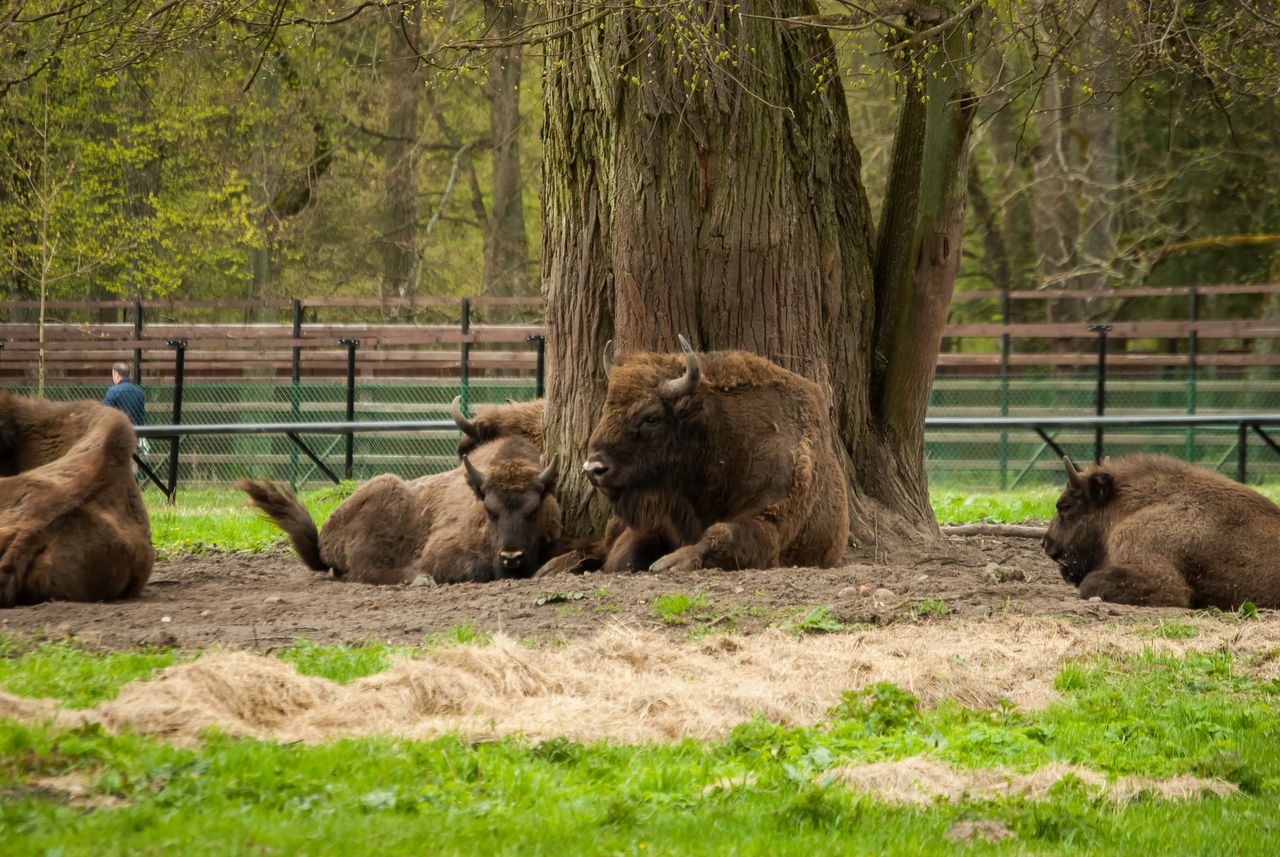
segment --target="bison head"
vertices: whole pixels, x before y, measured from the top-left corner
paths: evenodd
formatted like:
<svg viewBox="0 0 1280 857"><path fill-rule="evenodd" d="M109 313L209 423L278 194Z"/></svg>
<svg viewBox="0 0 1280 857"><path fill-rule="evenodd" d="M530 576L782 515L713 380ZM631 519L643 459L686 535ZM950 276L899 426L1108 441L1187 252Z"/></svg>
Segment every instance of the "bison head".
<svg viewBox="0 0 1280 857"><path fill-rule="evenodd" d="M1056 503L1056 510L1043 541L1044 548L1048 556L1059 564L1062 576L1067 582L1077 585L1092 571L1099 567L1105 558L1105 540L1109 524L1109 507L1116 494L1115 484L1111 474L1100 468L1091 468L1084 475L1079 472L1069 458L1063 457L1069 484Z"/></svg>
<svg viewBox="0 0 1280 857"><path fill-rule="evenodd" d="M610 373L605 403L598 424L590 436L584 469L591 484L612 500L629 490L660 488L697 472L699 451L704 445L698 442L702 398L699 394L701 371L697 358L682 335L683 360L664 354L640 354L625 358Z"/></svg>
<svg viewBox="0 0 1280 857"><path fill-rule="evenodd" d="M487 520L486 536L492 553L494 578L530 577L542 563L545 544L560 536L560 509L553 494L558 474L558 463L554 461L540 472L535 465L520 459L499 460L492 463L487 473L480 471L466 454L462 458L468 484L483 505Z"/></svg>

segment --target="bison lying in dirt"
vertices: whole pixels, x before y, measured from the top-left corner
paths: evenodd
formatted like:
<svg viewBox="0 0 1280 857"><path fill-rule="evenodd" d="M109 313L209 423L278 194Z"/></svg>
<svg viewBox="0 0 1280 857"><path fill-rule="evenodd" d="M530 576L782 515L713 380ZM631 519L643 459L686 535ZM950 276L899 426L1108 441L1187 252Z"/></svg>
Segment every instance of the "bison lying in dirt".
<svg viewBox="0 0 1280 857"><path fill-rule="evenodd" d="M1046 553L1060 565L1063 579L1079 587L1081 596L1128 604L1235 609L1248 600L1261 607L1280 607L1280 507L1256 492L1221 475L1166 456L1134 455L1079 471L1065 458L1068 481L1043 541Z"/></svg>
<svg viewBox="0 0 1280 857"><path fill-rule="evenodd" d="M149 580L154 560L148 517L130 462L137 440L128 418L120 411L92 402L53 403L0 392L0 608L51 600L100 601L137 596Z"/></svg>
<svg viewBox="0 0 1280 857"><path fill-rule="evenodd" d="M410 582L422 574L441 584L529 576L551 555L561 536L561 513L554 495L557 466L540 467L540 451L526 436L498 436L462 456L462 464L450 471L406 482L393 475L379 476L359 488L335 510L319 533L309 513L290 492L267 482L244 479L237 483L254 504L287 533L303 562L316 571L332 571L336 578L366 583L387 584Z"/></svg>
<svg viewBox="0 0 1280 857"><path fill-rule="evenodd" d="M782 565L830 566L840 561L850 529L843 471L837 458L827 402L818 385L753 354L737 351L694 354L681 336L684 354L634 353L622 356L611 370L604 408L591 438L584 468L591 483L610 500L614 514L603 569L767 568Z"/></svg>

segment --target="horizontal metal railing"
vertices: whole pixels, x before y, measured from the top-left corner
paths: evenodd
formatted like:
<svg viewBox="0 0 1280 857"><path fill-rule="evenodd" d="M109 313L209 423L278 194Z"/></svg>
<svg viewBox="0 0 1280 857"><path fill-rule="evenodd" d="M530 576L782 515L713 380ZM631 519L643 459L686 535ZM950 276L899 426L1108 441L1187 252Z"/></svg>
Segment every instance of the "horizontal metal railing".
<svg viewBox="0 0 1280 857"><path fill-rule="evenodd" d="M1244 481L1247 475L1248 435L1252 432L1262 439L1270 449L1280 455L1280 446L1263 427L1280 425L1280 413L1238 413L1231 414L1029 417L932 417L925 420L925 430L964 430L1033 431L1043 440L1043 449L1050 449L1060 458L1068 454L1048 431L1055 429L1093 429L1098 432L1093 450L1095 461L1102 458L1101 433L1110 428L1199 428L1230 427L1236 430L1237 480ZM135 458L143 472L172 499L177 489L178 445L183 436L212 435L284 435L311 459L326 477L337 483L340 479L301 438L301 433L346 435L349 440L356 434L370 432L456 431L458 427L450 420L398 420L394 421L355 421L154 425L138 427L136 431L140 438L168 440L170 444L168 481L162 481L140 457ZM350 475L350 457L348 452L348 479Z"/></svg>

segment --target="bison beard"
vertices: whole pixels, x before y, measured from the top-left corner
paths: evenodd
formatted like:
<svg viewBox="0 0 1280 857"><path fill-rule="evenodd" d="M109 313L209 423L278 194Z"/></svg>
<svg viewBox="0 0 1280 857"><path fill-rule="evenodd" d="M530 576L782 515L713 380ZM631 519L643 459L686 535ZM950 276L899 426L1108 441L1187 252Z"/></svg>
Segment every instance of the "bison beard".
<svg viewBox="0 0 1280 857"><path fill-rule="evenodd" d="M407 482L391 475L379 476L362 486L337 508L320 532L295 495L269 483L245 479L238 483L251 502L288 534L301 559L315 571L333 571L335 577L358 582L382 584L406 583L421 575L446 583L530 576L560 543L560 510L553 494L557 467L540 468L538 447L518 433L481 444L453 470Z"/></svg>
<svg viewBox="0 0 1280 857"><path fill-rule="evenodd" d="M846 546L849 526L844 476L837 459L827 403L816 384L747 352L711 352L699 356L647 353L626 354L611 371L604 409L590 440L585 469L591 482L611 503L613 515L603 560L604 570L727 568L767 568L782 565L830 566L838 562Z"/></svg>
<svg viewBox="0 0 1280 857"><path fill-rule="evenodd" d="M138 596L149 578L154 561L149 520L130 465L137 438L127 417L118 411L93 402L53 403L0 392L0 608L49 600L99 601Z"/></svg>
<svg viewBox="0 0 1280 857"><path fill-rule="evenodd" d="M1064 459L1068 480L1044 539L1045 552L1060 565L1063 578L1078 587L1082 597L1136 605L1235 609L1248 600L1260 607L1280 607L1280 507L1256 492L1217 473L1162 455L1134 455L1078 471L1068 459Z"/></svg>

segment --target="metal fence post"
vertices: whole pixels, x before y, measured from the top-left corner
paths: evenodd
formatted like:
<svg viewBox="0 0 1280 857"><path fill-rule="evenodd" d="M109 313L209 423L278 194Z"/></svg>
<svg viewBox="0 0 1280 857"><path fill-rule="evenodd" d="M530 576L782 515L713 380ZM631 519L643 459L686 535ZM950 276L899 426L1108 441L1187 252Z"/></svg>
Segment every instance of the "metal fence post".
<svg viewBox="0 0 1280 857"><path fill-rule="evenodd" d="M299 299L293 298L292 303L292 336L295 342L291 350L291 373L290 410L292 422L300 422L300 367L301 349L296 342L301 339L303 319L303 305ZM298 453L296 444L290 444L290 484L292 489L297 490Z"/></svg>
<svg viewBox="0 0 1280 857"><path fill-rule="evenodd" d="M346 422L354 422L356 350L360 340L344 338L339 342L346 346L348 351L346 405ZM344 478L349 480L353 478L353 444L354 436L353 432L347 432L344 467Z"/></svg>
<svg viewBox="0 0 1280 857"><path fill-rule="evenodd" d="M171 420L171 425L180 425L182 412L186 340L175 339L167 341L168 346L175 349L175 361L174 368L175 378ZM169 457L168 482L166 493L170 505L174 502L178 478L180 436L175 436L170 440Z"/></svg>
<svg viewBox="0 0 1280 857"><path fill-rule="evenodd" d="M1002 417L1008 417L1010 400L1009 377L1011 346L1011 336L1007 329L1011 321L1011 302L1008 290L1006 288L1002 293L1001 307L1002 311L1002 322L1007 328L1001 336L1000 390L1000 413ZM1000 484L1001 490L1007 489L1008 473L1008 430L1002 430L998 445Z"/></svg>
<svg viewBox="0 0 1280 857"><path fill-rule="evenodd" d="M143 307L140 299L134 299L134 322L133 338L136 343L142 339L143 331ZM141 385L141 375L142 349L135 347L133 354L133 383Z"/></svg>
<svg viewBox="0 0 1280 857"><path fill-rule="evenodd" d="M1247 456L1248 426L1243 422L1238 425L1237 452L1238 452L1237 463L1237 481L1241 483L1245 483L1247 478Z"/></svg>
<svg viewBox="0 0 1280 857"><path fill-rule="evenodd" d="M1106 408L1106 368L1107 334L1113 327L1109 324L1091 324L1087 328L1098 335L1097 387L1095 400L1097 416L1104 416ZM1104 428L1099 424L1095 429L1095 463L1101 463L1103 456Z"/></svg>
<svg viewBox="0 0 1280 857"><path fill-rule="evenodd" d="M469 399L469 368L470 346L469 338L470 326L470 298L461 298L461 313L460 326L463 339L460 346L461 358L460 372L461 376L460 385L461 406L465 414L468 407Z"/></svg>
<svg viewBox="0 0 1280 857"><path fill-rule="evenodd" d="M1188 289L1188 318L1190 325L1187 336L1187 369L1186 394L1186 414L1195 415L1197 406L1198 334L1195 325L1198 320L1198 290L1193 286ZM1185 460L1195 461L1196 432L1194 426L1187 426Z"/></svg>
<svg viewBox="0 0 1280 857"><path fill-rule="evenodd" d="M532 335L527 337L527 341L536 342L536 355L535 394L537 398L542 398L544 394L545 362L545 335Z"/></svg>

